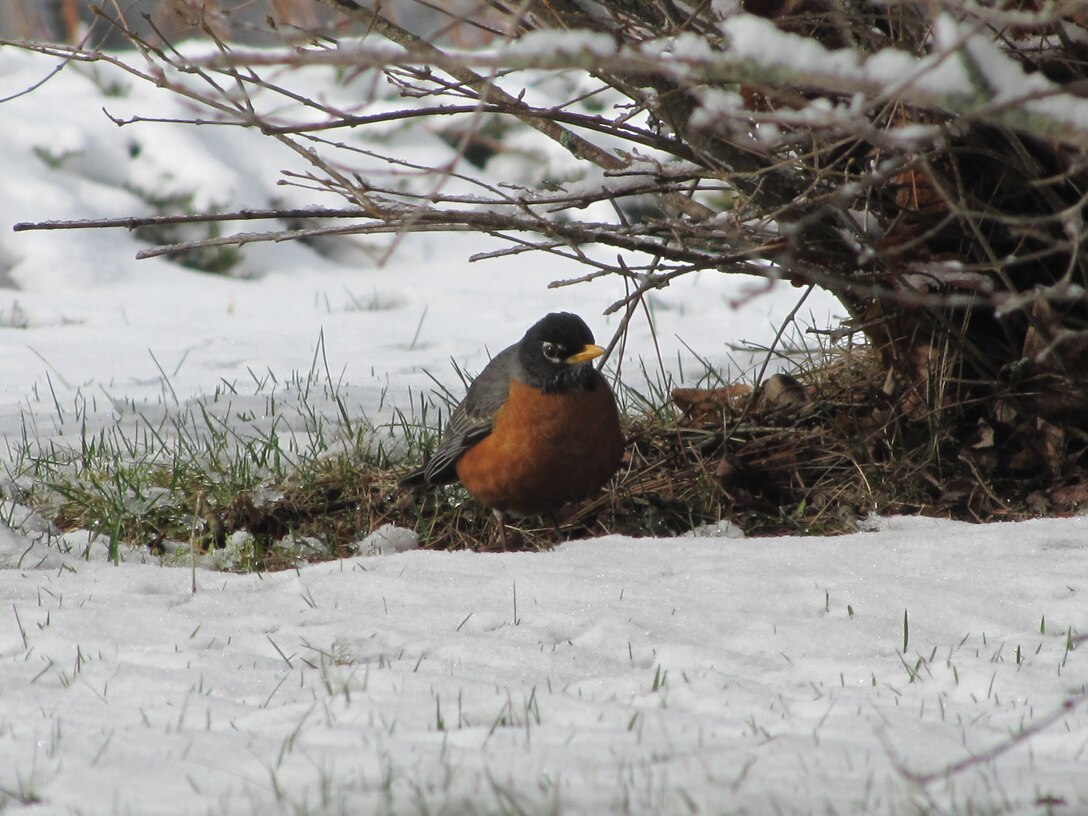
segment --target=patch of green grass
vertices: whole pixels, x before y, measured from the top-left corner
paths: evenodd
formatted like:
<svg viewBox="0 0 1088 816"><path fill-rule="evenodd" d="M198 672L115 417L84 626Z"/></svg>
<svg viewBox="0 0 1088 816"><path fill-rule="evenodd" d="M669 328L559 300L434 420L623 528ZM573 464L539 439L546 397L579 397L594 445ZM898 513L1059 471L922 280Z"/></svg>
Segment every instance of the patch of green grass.
<svg viewBox="0 0 1088 816"><path fill-rule="evenodd" d="M14 300L8 309L0 306L0 328L23 329L28 328L30 324L28 316L17 300Z"/></svg>
<svg viewBox="0 0 1088 816"><path fill-rule="evenodd" d="M133 231L138 239L154 246L168 245L223 237L224 224L220 222L211 221L202 223L168 224L147 224L136 227ZM218 275L227 275L241 262L243 255L237 246L221 245L189 248L171 254L171 260L186 268ZM152 207L157 215L191 215L197 213L193 193L178 193L163 195L157 192L126 184L127 190L140 198ZM200 211L214 214L218 209L215 205Z"/></svg>
<svg viewBox="0 0 1088 816"><path fill-rule="evenodd" d="M114 72L105 70L96 62L84 63L74 61L68 65L69 69L80 73L93 83L105 97L113 99L127 98L131 93L131 88L130 84L119 79Z"/></svg>
<svg viewBox="0 0 1088 816"><path fill-rule="evenodd" d="M32 150L35 155L48 167L55 170L62 169L65 164L71 159L82 155L84 151L78 150L73 150L55 151L51 148L40 146L34 146Z"/></svg>
<svg viewBox="0 0 1088 816"><path fill-rule="evenodd" d="M395 407L379 406L380 424L359 414L351 405L346 386L329 372L321 340L309 371L281 381L271 372L221 386L198 401L179 403L164 371L158 404L118 401L101 411L96 397L80 394L65 405L54 391L40 396L54 415L26 414L22 437L8 442L5 516L15 519L15 504L31 508L61 530L85 529L118 560L133 546L187 563L191 542L215 568L261 571L349 555L366 535L387 523L416 530L426 548L487 550L499 544L493 516L456 485L416 492L399 489L397 480L431 450L463 388L447 389L441 383ZM960 454L958 426L938 414L948 408L898 410L882 391L884 377L876 354L868 348L843 346L816 352L796 374L801 403L781 404L724 390L708 360L687 377L704 384L705 402L681 412L674 402L670 378L643 369L644 388L619 387L628 444L625 462L607 491L560 516L564 538L618 533L639 536L675 535L728 518L749 534L826 534L856 530L860 519L872 513L922 513L976 519L1030 516L1025 497L1038 486L1019 477L978 487L978 466ZM509 532L512 548L545 548L554 542L553 526L544 520L525 519ZM454 371L467 388L469 373L454 365Z"/></svg>
<svg viewBox="0 0 1088 816"><path fill-rule="evenodd" d="M230 537L241 530L249 534L248 566L259 570L304 557L312 559L343 555L351 541L369 531L370 519L359 515L359 508L384 501L392 463L434 440L427 427L397 412L386 428L375 427L349 409L342 384L332 379L324 365L322 342L310 371L280 382L270 372L243 385L225 382L201 400L178 404L164 375L163 397L155 406L126 400L114 403L110 412L99 411L98 400L80 393L65 405L51 392L53 434L40 440L32 429L47 418L24 415L24 435L8 444L9 499L33 508L62 530L85 529L109 542L111 558L121 558L121 544L148 548L159 553L186 553L195 523L197 547L206 551L247 542ZM424 398L419 409L424 422L434 412ZM322 547L300 546L302 540L320 540Z"/></svg>
<svg viewBox="0 0 1088 816"><path fill-rule="evenodd" d="M252 373L248 383L225 383L198 401L179 403L164 371L160 403L115 402L110 413L101 412L96 399L80 395L64 406L55 392L43 401L53 405L52 431L40 441L32 430L41 417L26 416L23 437L8 446L11 499L31 507L62 530L85 529L119 561L128 546L142 547L180 562L187 559L191 541L200 551L217 553L210 563L225 569L262 570L350 554L353 544L385 523L415 528L427 547L485 549L497 543L492 516L456 485L415 494L397 489L397 479L436 445L439 433L458 397L435 378L432 392L411 394L410 404L382 413L389 418L379 427L350 409L342 383L330 375L320 341L310 371L281 382L272 374ZM585 535L620 532L638 535L676 534L722 517L728 510L699 452L700 431L678 428L666 378L653 379L645 371L646 393L621 388L620 400L627 405L631 458L613 488L563 521L566 535ZM551 542L551 525L525 526L512 530L514 546L548 546ZM454 370L465 388L472 377L454 363Z"/></svg>

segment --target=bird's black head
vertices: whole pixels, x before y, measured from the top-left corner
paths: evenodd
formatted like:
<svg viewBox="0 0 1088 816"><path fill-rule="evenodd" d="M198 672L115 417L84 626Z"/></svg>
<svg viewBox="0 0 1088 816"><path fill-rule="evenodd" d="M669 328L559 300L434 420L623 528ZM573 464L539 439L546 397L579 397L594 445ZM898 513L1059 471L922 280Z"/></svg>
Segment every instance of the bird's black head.
<svg viewBox="0 0 1088 816"><path fill-rule="evenodd" d="M547 392L565 391L574 388L592 389L596 383L593 368L587 363L603 354L604 349L594 344L593 334L584 321L576 315L564 312L548 314L530 328L520 342L518 352L519 358L533 385L543 388Z"/></svg>

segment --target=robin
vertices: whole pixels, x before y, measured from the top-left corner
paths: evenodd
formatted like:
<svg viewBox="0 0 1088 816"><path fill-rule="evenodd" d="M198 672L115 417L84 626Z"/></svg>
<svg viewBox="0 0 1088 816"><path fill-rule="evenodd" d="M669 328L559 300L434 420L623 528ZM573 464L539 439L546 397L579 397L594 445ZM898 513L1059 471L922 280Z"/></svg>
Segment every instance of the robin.
<svg viewBox="0 0 1088 816"><path fill-rule="evenodd" d="M496 515L504 548L506 544L505 518L535 515L553 515L565 503L583 500L598 492L618 468L625 448L616 402L604 377L589 363L606 352L595 343L592 333L582 318L570 313L551 313L532 326L520 341L495 356L471 385L464 400L454 410L437 449L423 467L402 479L401 486L440 485L460 481L470 494Z"/></svg>

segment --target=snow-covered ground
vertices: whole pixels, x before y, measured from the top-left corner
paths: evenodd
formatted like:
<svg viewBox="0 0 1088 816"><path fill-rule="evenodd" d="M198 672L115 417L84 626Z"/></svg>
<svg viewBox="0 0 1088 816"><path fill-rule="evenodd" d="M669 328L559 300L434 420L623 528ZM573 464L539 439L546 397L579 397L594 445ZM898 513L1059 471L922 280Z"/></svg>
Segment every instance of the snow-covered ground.
<svg viewBox="0 0 1088 816"><path fill-rule="evenodd" d="M169 813L1088 813L1088 673L1077 637L1088 629L1088 518L982 526L918 519L875 519L869 532L830 538L596 539L537 554L406 552L303 567L295 572L244 576L166 567L134 551L119 568L106 563L104 543L69 550L0 526L0 594L9 608L0 630L0 809L40 814ZM275 198L310 204L302 190L275 187L280 169L297 168L295 156L236 128L112 125L104 115L192 116L176 99L98 69L72 65L38 90L2 105L0 229L0 431L17 448L23 431L62 442L115 422L118 401L169 409L229 384L239 397L312 368L319 346L352 411L374 421L439 380L459 389L451 359L473 372L547 310L574 309L605 339L617 325L601 313L624 293L617 281L548 290L547 283L585 270L544 254L471 264L467 257L490 246L477 237L427 235L404 239L387 264L376 266L370 246L345 242L321 253L298 243L248 246L235 277L211 277L161 260L133 261L142 244L125 231L11 233L14 222L148 213L147 193L192 195L198 206L266 206ZM739 342L768 343L799 292L703 272L654 295L654 329L641 319L633 325L622 368L624 382L640 389L640 360L657 372L656 338L667 374L689 384L705 372L697 356L725 368ZM0 99L46 76L54 60L0 50ZM449 147L423 127L398 136L406 155L433 162ZM806 305L822 326L835 304L816 295Z"/></svg>

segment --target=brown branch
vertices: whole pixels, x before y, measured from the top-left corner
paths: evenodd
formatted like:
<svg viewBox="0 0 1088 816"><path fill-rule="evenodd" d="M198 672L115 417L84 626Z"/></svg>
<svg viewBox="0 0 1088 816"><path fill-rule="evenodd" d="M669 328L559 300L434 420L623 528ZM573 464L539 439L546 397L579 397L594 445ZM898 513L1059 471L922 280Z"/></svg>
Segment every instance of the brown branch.
<svg viewBox="0 0 1088 816"><path fill-rule="evenodd" d="M711 55L674 53L666 61L656 52L643 53L638 47L587 47L578 51L558 49L551 53L511 50L448 54L424 42L390 24L374 27L406 49L399 53L365 47L334 51L309 51L285 53L237 51L225 56L194 60L194 64L218 67L237 65L347 65L372 68L416 64L438 68L470 86L484 86L483 96L518 105L518 101L469 68L558 70L577 69L608 72L625 78L663 78L687 88L703 82L718 86L740 83L802 89L837 96L864 95L876 107L891 99L961 117L965 121L985 121L1041 138L1056 139L1076 147L1088 147L1088 130L1077 117L1088 105L1073 93L1076 89L1054 84L1046 89L1035 89L1020 97L988 99L978 87L954 88L919 81L936 66L963 50L944 52L914 68L890 93L884 78L869 73L861 56L854 70L842 71L832 60L830 51L825 69L800 68L772 57L762 60L733 56L726 50ZM569 141L574 134L557 127L539 126L525 120L576 155L604 167L615 167L623 161L584 140ZM1063 101L1068 109L1028 110L1026 104L1048 99ZM326 3L355 5L351 0L321 0ZM358 8L359 14L374 15L368 10Z"/></svg>
<svg viewBox="0 0 1088 816"><path fill-rule="evenodd" d="M509 113L556 142L577 158L588 161L606 170L617 170L625 168L628 162L606 151L558 123L555 119L533 115L522 101L502 90L490 80L467 67L465 60L451 59L442 51L430 43L398 26L377 12L362 7L354 0L319 0L360 20L364 24L389 40L419 54L427 64L437 65L463 84L477 90L484 104L497 102L508 108ZM685 196L677 194L665 194L666 203L693 218L704 219L713 217L713 211Z"/></svg>
<svg viewBox="0 0 1088 816"><path fill-rule="evenodd" d="M993 761L1050 727L1072 713L1074 709L1088 699L1088 695L1080 694L1066 700L1054 711L1029 725L983 752L970 755L937 770L926 773L917 773L908 769L895 757L895 765L902 776L912 782L921 786L926 786L934 782L944 780L977 766Z"/></svg>
<svg viewBox="0 0 1088 816"><path fill-rule="evenodd" d="M532 127L560 144L577 158L589 161L605 169L620 169L627 163L554 122L528 116L520 112L524 106L520 100L499 88L490 80L467 67L464 60L451 58L439 48L393 23L379 13L361 6L354 0L319 0L325 4L333 7L357 19L370 30L374 30L386 39L418 54L423 62L440 67L460 82L478 91L485 102L495 100L510 107L514 115Z"/></svg>
<svg viewBox="0 0 1088 816"><path fill-rule="evenodd" d="M261 233L245 233L162 246L141 251L136 257L143 259L199 248L260 242L273 242L324 235L399 233L405 229L404 220L410 220L414 231L460 231L468 229L484 232L517 231L538 233L547 237L558 237L571 244L586 244L597 243L661 257L673 261L721 268L744 263L759 257L767 249L763 246L728 253L696 250L666 243L660 238L648 233L652 228L648 226L640 227L643 234L619 232L613 224L598 223L550 221L542 218L481 211L450 211L407 208L400 212L385 212L383 220L374 223ZM754 267L747 271L763 275L767 270Z"/></svg>
<svg viewBox="0 0 1088 816"><path fill-rule="evenodd" d="M324 208L300 208L283 210L265 209L245 209L231 212L127 217L96 219L59 220L36 222L17 222L12 231L53 230L106 228L119 228L134 229L139 227L199 223L270 219L339 218L358 218L367 216L366 211L355 208L328 209Z"/></svg>

